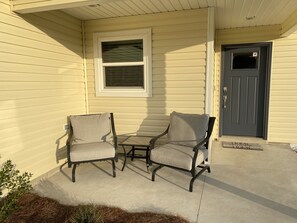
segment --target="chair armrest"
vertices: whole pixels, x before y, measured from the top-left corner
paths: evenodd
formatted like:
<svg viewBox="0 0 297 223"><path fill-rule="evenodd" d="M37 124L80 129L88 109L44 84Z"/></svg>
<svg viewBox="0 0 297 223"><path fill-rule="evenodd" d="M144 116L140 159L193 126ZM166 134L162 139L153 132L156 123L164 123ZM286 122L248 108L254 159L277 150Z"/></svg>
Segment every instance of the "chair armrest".
<svg viewBox="0 0 297 223"><path fill-rule="evenodd" d="M70 149L71 145L70 140L68 137L66 144L67 150L67 155L69 159Z"/></svg>
<svg viewBox="0 0 297 223"><path fill-rule="evenodd" d="M196 162L198 154L199 148L205 144L208 143L208 142L210 138L210 136L208 136L201 141L195 146L193 148L194 155L192 161L192 170L191 168L192 175L194 174L195 176L195 172Z"/></svg>
<svg viewBox="0 0 297 223"><path fill-rule="evenodd" d="M195 146L193 148L193 152L198 152L198 149L206 143L208 142L210 137L207 137L205 138L201 141Z"/></svg>
<svg viewBox="0 0 297 223"><path fill-rule="evenodd" d="M66 142L67 152L67 156L68 168L72 167L71 166L71 160L70 156L71 142L72 134L70 134Z"/></svg>
<svg viewBox="0 0 297 223"><path fill-rule="evenodd" d="M69 120L69 124L68 137L66 142L67 152L67 158L68 166L70 169L71 165L71 160L70 153L72 141L73 134L73 130L70 122Z"/></svg>
<svg viewBox="0 0 297 223"><path fill-rule="evenodd" d="M208 128L206 137L204 138L206 139L204 139L195 146L194 145L193 150L196 154L197 153L199 148L203 145L206 144L207 150L208 148L208 142L211 136L213 130L214 124L216 118L214 117L210 117L209 120Z"/></svg>
<svg viewBox="0 0 297 223"><path fill-rule="evenodd" d="M118 139L117 135L114 135L113 138L114 146L116 151L117 151L118 145Z"/></svg>
<svg viewBox="0 0 297 223"><path fill-rule="evenodd" d="M158 139L167 134L169 129L169 125L166 130L162 133L160 135L156 136L150 140L150 145L149 149L151 150L154 149L155 143Z"/></svg>

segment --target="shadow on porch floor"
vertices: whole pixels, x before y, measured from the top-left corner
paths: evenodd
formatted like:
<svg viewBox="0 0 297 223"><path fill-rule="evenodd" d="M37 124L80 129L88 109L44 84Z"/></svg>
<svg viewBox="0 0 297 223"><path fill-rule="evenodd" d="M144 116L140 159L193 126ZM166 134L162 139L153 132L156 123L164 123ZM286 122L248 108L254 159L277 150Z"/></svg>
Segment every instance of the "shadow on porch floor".
<svg viewBox="0 0 297 223"><path fill-rule="evenodd" d="M145 162L140 160L129 161L124 172L120 171L122 164L121 159L117 164L117 178L112 178L111 173L111 165L106 162L80 165L77 169L76 183L70 182L71 170L67 168L47 179L44 179L33 188L41 195L53 198L65 204L94 203L116 206L133 212L144 211L163 212L181 216L187 219L191 222L206 223L229 222L255 222L259 223L274 222L297 222L297 177L296 173L297 165L297 154L285 145L268 145L262 144L264 151L235 150L221 147L221 142L213 142L212 157L212 173L206 173L195 181L193 194L187 191L190 178L189 174L166 168L161 169L157 174L155 183L151 181L151 174L147 173Z"/></svg>

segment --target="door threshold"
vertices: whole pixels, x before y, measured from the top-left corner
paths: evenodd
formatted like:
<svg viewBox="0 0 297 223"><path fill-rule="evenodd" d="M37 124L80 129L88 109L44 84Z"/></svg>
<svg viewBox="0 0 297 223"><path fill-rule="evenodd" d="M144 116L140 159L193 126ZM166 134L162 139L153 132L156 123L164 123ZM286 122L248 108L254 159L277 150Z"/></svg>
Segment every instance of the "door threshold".
<svg viewBox="0 0 297 223"><path fill-rule="evenodd" d="M222 136L218 138L218 141L234 142L251 143L267 144L268 142L262 138L255 137L239 136Z"/></svg>

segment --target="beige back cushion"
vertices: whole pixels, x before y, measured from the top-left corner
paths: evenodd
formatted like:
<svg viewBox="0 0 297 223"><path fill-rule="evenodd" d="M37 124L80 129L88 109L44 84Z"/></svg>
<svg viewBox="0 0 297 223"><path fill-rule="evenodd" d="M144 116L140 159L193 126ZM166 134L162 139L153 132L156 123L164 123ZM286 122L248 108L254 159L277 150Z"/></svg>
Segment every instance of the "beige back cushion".
<svg viewBox="0 0 297 223"><path fill-rule="evenodd" d="M86 143L103 142L107 142L111 141L112 134L111 127L110 113L105 113L103 114L90 115L80 116L81 115L75 116L70 116L70 120L73 130L72 144L82 144Z"/></svg>
<svg viewBox="0 0 297 223"><path fill-rule="evenodd" d="M173 111L170 115L170 126L168 134L168 139L169 143L193 147L199 143L199 142L205 138L207 129L208 129L209 116L205 114L186 114L174 112Z"/></svg>

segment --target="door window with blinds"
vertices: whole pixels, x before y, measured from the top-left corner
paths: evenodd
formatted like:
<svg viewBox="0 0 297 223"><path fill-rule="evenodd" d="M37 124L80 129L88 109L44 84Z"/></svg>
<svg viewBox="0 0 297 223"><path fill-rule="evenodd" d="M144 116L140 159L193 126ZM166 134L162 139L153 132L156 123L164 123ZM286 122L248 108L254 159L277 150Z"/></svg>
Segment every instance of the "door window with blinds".
<svg viewBox="0 0 297 223"><path fill-rule="evenodd" d="M96 76L96 96L120 96L143 97L150 97L151 95L152 84L151 71L151 29L142 29L140 30L134 30L114 32L110 32L94 33L94 53L95 57L94 60Z"/></svg>

